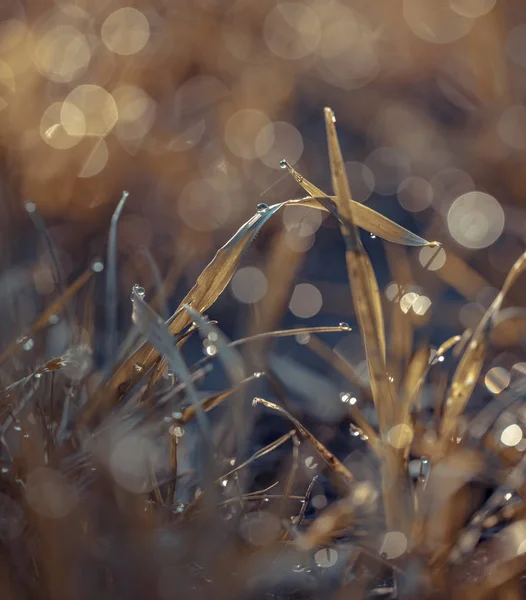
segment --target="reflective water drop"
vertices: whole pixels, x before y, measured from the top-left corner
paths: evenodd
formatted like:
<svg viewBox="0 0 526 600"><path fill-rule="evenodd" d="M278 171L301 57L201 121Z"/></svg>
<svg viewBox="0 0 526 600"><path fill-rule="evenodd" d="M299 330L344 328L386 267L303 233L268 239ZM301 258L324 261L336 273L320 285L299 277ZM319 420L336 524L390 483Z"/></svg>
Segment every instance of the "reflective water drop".
<svg viewBox="0 0 526 600"><path fill-rule="evenodd" d="M351 436L357 437L361 435L361 433L360 429L353 424L352 423L349 427Z"/></svg>
<svg viewBox="0 0 526 600"><path fill-rule="evenodd" d="M264 372L254 372L253 377L255 378L259 378L263 376L264 376Z"/></svg>
<svg viewBox="0 0 526 600"><path fill-rule="evenodd" d="M54 325L58 323L59 319L58 315L54 314L49 317L48 322L50 325Z"/></svg>
<svg viewBox="0 0 526 600"><path fill-rule="evenodd" d="M21 427L17 422L13 427L14 430L19 432L20 431L23 429Z"/></svg>
<svg viewBox="0 0 526 600"><path fill-rule="evenodd" d="M264 203L259 203L256 208L257 208L258 213L263 213L267 211L268 209L268 205Z"/></svg>
<svg viewBox="0 0 526 600"><path fill-rule="evenodd" d="M2 474L5 474L9 472L9 467L7 466L2 466L1 471Z"/></svg>
<svg viewBox="0 0 526 600"><path fill-rule="evenodd" d="M219 336L218 335L215 331L211 331L208 335L208 340L215 342L217 341Z"/></svg>
<svg viewBox="0 0 526 600"><path fill-rule="evenodd" d="M310 469L313 469L317 467L318 465L315 461L314 457L312 456L310 456L305 459L305 466Z"/></svg>
<svg viewBox="0 0 526 600"><path fill-rule="evenodd" d="M224 487L226 487L228 484L228 479L223 479L221 482L221 486Z"/></svg>
<svg viewBox="0 0 526 600"><path fill-rule="evenodd" d="M342 330L346 331L351 330L351 328L347 322L340 322L339 324L339 328Z"/></svg>
<svg viewBox="0 0 526 600"><path fill-rule="evenodd" d="M34 376L36 379L40 379L42 375L40 372L36 372L34 375Z"/></svg>
<svg viewBox="0 0 526 600"><path fill-rule="evenodd" d="M310 341L310 335L306 333L302 333L300 334L296 334L295 337L296 342L301 345L305 345L309 343Z"/></svg>
<svg viewBox="0 0 526 600"><path fill-rule="evenodd" d="M185 509L185 504L181 502L178 502L174 507L174 512L178 514L181 514Z"/></svg>
<svg viewBox="0 0 526 600"><path fill-rule="evenodd" d="M286 169L288 165L286 160L285 159L281 159L279 165L281 169Z"/></svg>
<svg viewBox="0 0 526 600"><path fill-rule="evenodd" d="M100 261L95 261L92 265L92 270L97 273L98 273L102 272L104 268L104 264Z"/></svg>
<svg viewBox="0 0 526 600"><path fill-rule="evenodd" d="M216 345L211 342L211 341L207 339L203 341L203 350L205 354L209 356L213 356L217 354L217 349Z"/></svg>
<svg viewBox="0 0 526 600"><path fill-rule="evenodd" d="M32 338L28 338L22 345L23 350L26 351L30 351L34 346L34 342Z"/></svg>
<svg viewBox="0 0 526 600"><path fill-rule="evenodd" d="M376 239L376 235L372 233L370 233L370 238L372 239Z"/></svg>
<svg viewBox="0 0 526 600"><path fill-rule="evenodd" d="M176 420L179 420L183 418L183 413L179 411L177 411L172 413L172 418Z"/></svg>
<svg viewBox="0 0 526 600"><path fill-rule="evenodd" d="M355 397L351 396L351 394L349 393L343 392L341 393L340 394L340 400L344 403L353 405L356 404L357 400Z"/></svg>
<svg viewBox="0 0 526 600"><path fill-rule="evenodd" d="M131 300L135 300L134 299L135 294L137 296L141 299L143 299L145 295L145 289L137 284L135 284L132 289Z"/></svg>
<svg viewBox="0 0 526 600"><path fill-rule="evenodd" d="M133 368L134 371L138 373L140 373L143 369L143 365L139 363L134 363Z"/></svg>

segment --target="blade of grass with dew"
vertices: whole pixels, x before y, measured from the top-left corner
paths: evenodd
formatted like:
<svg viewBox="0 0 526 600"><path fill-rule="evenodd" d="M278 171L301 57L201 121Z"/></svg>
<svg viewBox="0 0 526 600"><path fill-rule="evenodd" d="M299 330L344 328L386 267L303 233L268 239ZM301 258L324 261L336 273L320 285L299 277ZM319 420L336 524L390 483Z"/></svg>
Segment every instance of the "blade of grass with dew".
<svg viewBox="0 0 526 600"><path fill-rule="evenodd" d="M490 306L476 328L462 357L453 376L446 404L440 430L441 435L444 440L451 435L455 425L456 419L463 411L474 389L481 371L485 353L485 334L494 316L498 312L507 293L526 268L526 253L523 253L513 265L504 282L503 287Z"/></svg>
<svg viewBox="0 0 526 600"><path fill-rule="evenodd" d="M157 351L164 356L169 366L185 386L188 397L192 405L196 407L196 415L199 426L206 441L211 442L209 425L198 399L197 392L193 383L191 374L175 342L162 318L153 311L144 300L144 290L135 284L131 296L133 307L132 319L142 333Z"/></svg>
<svg viewBox="0 0 526 600"><path fill-rule="evenodd" d="M185 329L191 322L191 318L183 308L186 303L202 314L214 303L224 290L232 278L243 255L261 228L273 214L275 214L283 205L282 203L260 210L247 221L217 252L212 260L205 268L197 279L195 284L183 299L168 323L169 330L172 335L176 335ZM104 398L105 402L115 404L121 395L123 389L127 390L140 379L140 375L134 372L134 364L141 364L146 371L157 360L158 354L152 351L147 345L143 345L120 366L108 385L109 398ZM90 418L100 407L102 400L93 405L86 418Z"/></svg>
<svg viewBox="0 0 526 600"><path fill-rule="evenodd" d="M261 210L247 221L217 253L198 278L196 283L183 300L177 312L183 304L190 304L201 313L205 311L212 305L227 286L236 270L242 256L260 229L267 220L284 206L289 205L305 205L324 209L323 205L313 198L293 200L271 206ZM149 367L157 358L156 354L146 347L141 347L135 354L122 364L109 383L110 402L115 403L121 394L122 387L129 388L137 379L133 372L133 364L139 363ZM188 325L188 316L180 314L170 319L169 326L171 332L176 335ZM395 227L396 233L392 241L399 240L401 244L407 238L406 231L388 220ZM434 245L424 240L412 240L417 245ZM385 217L379 215L379 219L384 223ZM93 407L94 412L98 407Z"/></svg>
<svg viewBox="0 0 526 600"><path fill-rule="evenodd" d="M105 368L106 376L110 375L116 353L117 314L117 231L119 218L129 195L127 191L123 191L122 196L112 215L109 229L108 240L106 274L106 304L105 308L106 312L105 351Z"/></svg>
<svg viewBox="0 0 526 600"><path fill-rule="evenodd" d="M311 443L319 455L329 467L343 481L347 488L355 481L354 477L344 464L332 453L310 432L294 417L287 411L276 404L262 398L256 397L253 401L254 406L259 404L282 414L293 423L300 435Z"/></svg>
<svg viewBox="0 0 526 600"><path fill-rule="evenodd" d="M339 199L339 208L345 221L342 225L342 232L346 245L346 255L348 274L356 315L358 320L367 358L373 396L378 418L381 436L386 435L394 411L395 399L395 390L387 376L385 358L385 333L383 329L383 319L378 287L371 263L363 247L353 220L353 209L349 185L345 173L342 155L335 127L335 118L331 109L325 108L325 119L333 186Z"/></svg>
<svg viewBox="0 0 526 600"><path fill-rule="evenodd" d="M420 247L425 246L440 246L436 241L430 242L413 233L379 213L360 203L351 200L354 220L355 225L384 240L397 244ZM310 198L297 199L288 201L289 205L302 205L329 211L326 202L328 200L336 205L340 210L340 200L337 195L333 196L328 195L319 188L307 180L285 161L281 161L299 185L309 194Z"/></svg>
<svg viewBox="0 0 526 600"><path fill-rule="evenodd" d="M243 361L237 349L229 344L229 341L220 329L205 318L189 304L183 304L184 308L197 325L200 336L210 344L207 349L211 349L223 366L233 386L232 395L236 396L237 388L245 378L245 371ZM234 397L230 407L230 415L235 437L237 456L245 456L245 441L248 435L245 403L243 401L243 397Z"/></svg>

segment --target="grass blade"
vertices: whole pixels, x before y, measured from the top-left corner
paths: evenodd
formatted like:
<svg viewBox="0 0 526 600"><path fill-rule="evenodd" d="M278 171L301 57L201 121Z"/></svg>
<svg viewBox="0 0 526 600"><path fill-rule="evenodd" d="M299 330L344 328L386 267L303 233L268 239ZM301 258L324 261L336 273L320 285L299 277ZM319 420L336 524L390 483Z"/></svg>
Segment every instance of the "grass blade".
<svg viewBox="0 0 526 600"><path fill-rule="evenodd" d="M475 330L467 347L460 360L452 380L441 424L440 432L443 439L447 439L453 432L455 425L456 419L463 411L474 389L481 371L484 359L486 342L485 335L490 326L494 316L499 310L506 295L526 267L526 251L517 260L508 274L501 290L488 309Z"/></svg>
<svg viewBox="0 0 526 600"><path fill-rule="evenodd" d="M413 233L379 213L361 203L353 201L350 197L355 225L386 241L407 246L439 246L438 242L430 242ZM285 161L284 163L292 176L311 197L302 199L288 201L288 205L303 205L322 210L328 210L324 201L329 200L335 203L340 210L340 201L337 196L331 196L326 194L319 188L307 180Z"/></svg>
<svg viewBox="0 0 526 600"><path fill-rule="evenodd" d="M111 371L116 351L117 309L117 232L118 222L128 196L128 192L124 191L120 200L111 218L108 240L107 256L106 275L106 334L105 347L106 351L105 362L105 368L108 375Z"/></svg>
<svg viewBox="0 0 526 600"><path fill-rule="evenodd" d="M385 337L383 317L378 286L370 261L363 247L354 223L354 206L351 200L349 185L345 173L341 151L336 132L332 110L327 108L325 112L325 118L333 184L338 199L339 209L344 219L342 231L346 244L346 260L353 301L367 357L374 403L377 411L381 437L386 436L394 408L394 390L387 376L385 358Z"/></svg>
<svg viewBox="0 0 526 600"><path fill-rule="evenodd" d="M141 332L158 352L164 356L170 368L185 386L186 391L191 404L195 406L197 421L206 440L211 441L210 429L202 407L199 402L191 374L183 359L182 355L162 318L153 311L144 300L144 290L135 284L132 291L133 314L132 319Z"/></svg>
<svg viewBox="0 0 526 600"><path fill-rule="evenodd" d="M344 484L348 487L355 481L354 477L344 464L333 454L310 432L294 417L284 409L278 405L262 398L255 397L253 401L254 406L260 404L268 408L279 412L291 421L296 428L301 437L308 440L313 446L320 456L333 472L342 480Z"/></svg>

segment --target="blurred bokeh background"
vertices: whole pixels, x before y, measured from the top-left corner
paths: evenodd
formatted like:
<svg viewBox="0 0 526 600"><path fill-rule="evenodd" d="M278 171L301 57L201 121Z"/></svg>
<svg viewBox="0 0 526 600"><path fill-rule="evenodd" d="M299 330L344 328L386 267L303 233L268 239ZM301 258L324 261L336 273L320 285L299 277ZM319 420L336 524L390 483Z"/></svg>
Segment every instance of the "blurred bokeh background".
<svg viewBox="0 0 526 600"><path fill-rule="evenodd" d="M3 299L13 315L4 331L17 334L57 295L50 253L24 207L31 201L45 220L67 283L99 256L104 256L110 218L124 189L131 193L119 224L118 253L121 334L130 326L129 290L135 282L151 291L163 279L169 313L214 253L263 202L269 204L304 195L278 163L284 157L315 184L331 192L322 110L326 104L334 107L354 197L428 239L441 240L443 250L394 248L364 234L388 306L398 302L420 335L437 342L477 322L525 244L526 222L524 215L526 136L526 9L520 0L273 1L169 0L3 0L0 9L1 230ZM278 325L335 324L344 319L354 325L339 231L332 219L311 209L287 208L259 235L226 292L209 312L232 337ZM494 329L495 344L519 348L524 330L521 313ZM495 365L508 370L521 362L509 351ZM354 345L347 339L343 353L356 364L353 352L361 353L358 333ZM48 351L60 351L61 339L57 333ZM99 312L103 312L104 293L97 294ZM520 293L514 291L511 303L521 305Z"/></svg>

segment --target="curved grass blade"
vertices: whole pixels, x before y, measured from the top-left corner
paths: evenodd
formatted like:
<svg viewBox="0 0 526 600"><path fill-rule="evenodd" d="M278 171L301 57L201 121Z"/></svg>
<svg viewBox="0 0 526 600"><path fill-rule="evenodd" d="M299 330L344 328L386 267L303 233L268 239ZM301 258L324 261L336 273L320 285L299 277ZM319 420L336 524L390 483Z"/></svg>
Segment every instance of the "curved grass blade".
<svg viewBox="0 0 526 600"><path fill-rule="evenodd" d="M117 232L118 222L126 201L129 195L127 191L123 191L122 196L111 218L108 240L106 274L106 339L105 348L106 352L105 361L105 369L108 375L113 365L116 348L117 309Z"/></svg>
<svg viewBox="0 0 526 600"><path fill-rule="evenodd" d="M279 412L292 422L301 436L309 441L330 469L336 473L346 486L350 486L355 481L354 477L344 464L335 456L310 432L294 417L287 411L278 405L262 398L256 397L253 401L254 406L260 404L268 408Z"/></svg>
<svg viewBox="0 0 526 600"><path fill-rule="evenodd" d="M409 246L440 246L437 241L430 242L413 233L372 209L350 198L355 225L389 242ZM319 188L307 180L285 161L282 161L297 182L311 197L302 199L288 201L289 206L295 204L309 206L327 211L326 202L328 200L336 204L337 208L340 209L340 202L337 196L331 196L326 194Z"/></svg>
<svg viewBox="0 0 526 600"><path fill-rule="evenodd" d="M485 354L486 332L491 326L494 315L499 311L506 294L526 268L526 251L517 260L508 274L501 290L487 310L474 332L472 337L461 359L453 376L441 424L440 432L443 439L448 438L454 430L456 419L463 411L474 389L481 371Z"/></svg>
<svg viewBox="0 0 526 600"><path fill-rule="evenodd" d="M184 305L189 305L202 314L214 303L224 290L232 278L243 255L261 228L273 214L275 214L284 204L277 204L257 212L219 249L212 260L205 268L198 278L195 284L183 299L176 311L169 321L167 327L172 335L178 334L190 324L192 320L188 313L183 309ZM147 346L143 345L120 367L108 384L110 396L107 401L114 404L122 394L138 381L138 376L134 372L133 365L138 363L143 365L143 371L148 370L158 358L158 353L153 351ZM92 407L90 412L94 413L99 409L98 405ZM92 415L88 414L87 419Z"/></svg>

